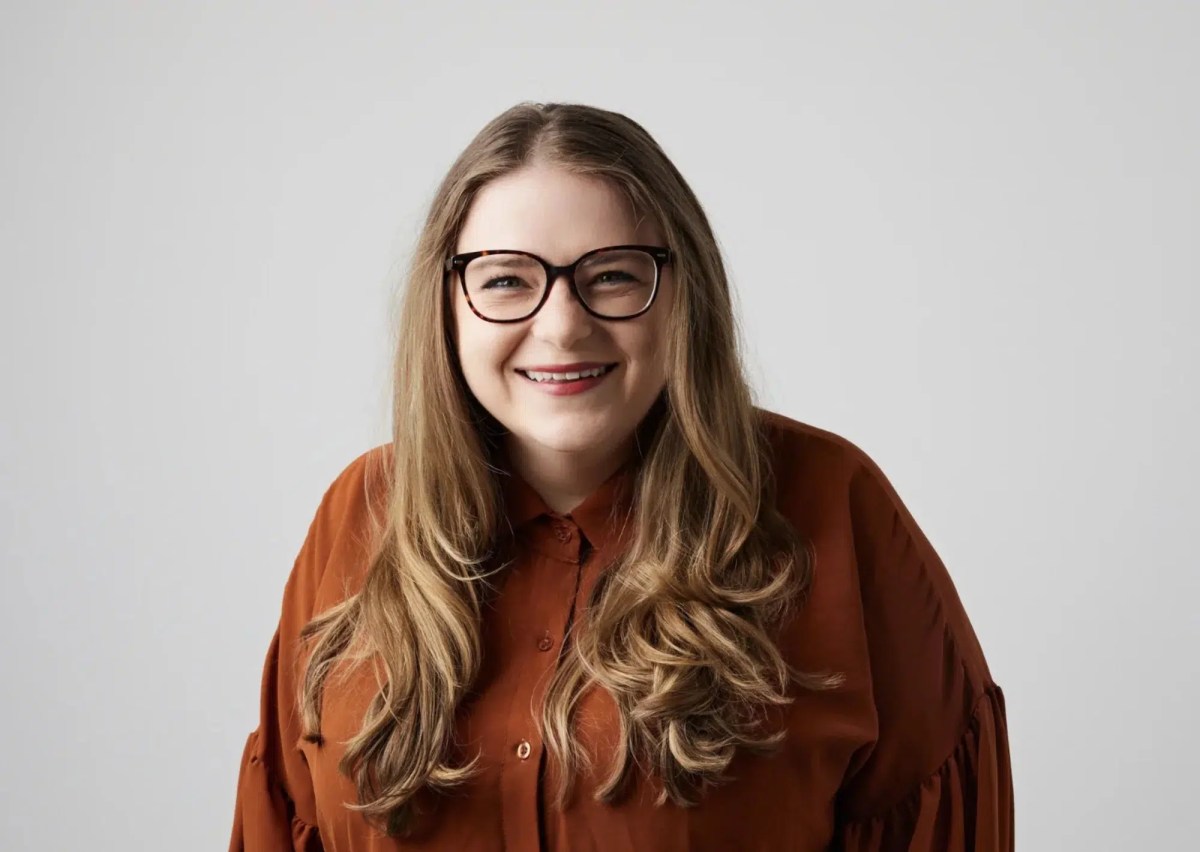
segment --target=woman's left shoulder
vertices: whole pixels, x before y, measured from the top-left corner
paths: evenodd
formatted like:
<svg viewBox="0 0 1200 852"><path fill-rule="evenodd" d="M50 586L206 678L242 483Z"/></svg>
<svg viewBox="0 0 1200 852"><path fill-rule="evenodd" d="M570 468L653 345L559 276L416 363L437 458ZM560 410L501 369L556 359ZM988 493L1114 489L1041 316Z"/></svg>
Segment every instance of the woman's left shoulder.
<svg viewBox="0 0 1200 852"><path fill-rule="evenodd" d="M807 616L824 626L833 646L861 648L878 735L858 753L847 773L840 797L847 849L875 850L878 837L904 838L905 849L952 848L922 839L944 820L968 820L971 829L1009 838L992 848L1011 848L1011 785L1003 693L993 679L978 638L945 564L893 486L873 458L844 437L772 412L760 412L771 448L780 511L814 543L816 591ZM828 624L844 624L834 615L852 612L850 634L829 630Z"/></svg>
<svg viewBox="0 0 1200 852"><path fill-rule="evenodd" d="M948 571L918 521L878 464L864 451L845 437L766 410L760 412L771 447L777 506L783 515L806 535L831 547L838 556L847 555L856 575L866 608L877 607L880 624L891 623L891 629L879 628L894 642L896 635L894 620L907 618L927 605L935 607L922 624L942 624L954 641L977 691L991 684L988 668Z"/></svg>
<svg viewBox="0 0 1200 852"><path fill-rule="evenodd" d="M877 464L855 443L841 435L769 410L756 408L762 433L768 442L772 471L782 510L795 503L809 503L816 498L839 500L844 506L848 501L853 482L865 473L887 482Z"/></svg>
<svg viewBox="0 0 1200 852"><path fill-rule="evenodd" d="M793 502L802 494L836 500L861 511L900 515L907 526L919 534L919 529L890 480L873 457L851 440L839 434L766 409L757 409L762 432L769 444L772 470L782 504Z"/></svg>

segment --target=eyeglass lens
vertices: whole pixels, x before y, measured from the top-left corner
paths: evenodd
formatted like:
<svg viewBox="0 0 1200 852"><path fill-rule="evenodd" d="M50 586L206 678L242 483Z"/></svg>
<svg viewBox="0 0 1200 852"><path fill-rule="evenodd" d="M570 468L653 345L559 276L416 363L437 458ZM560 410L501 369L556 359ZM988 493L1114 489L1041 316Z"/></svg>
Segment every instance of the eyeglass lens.
<svg viewBox="0 0 1200 852"><path fill-rule="evenodd" d="M650 254L639 250L620 249L599 252L583 260L575 270L575 281L580 298L590 309L603 316L617 318L635 315L645 309L653 294L656 276L656 261ZM516 319L528 315L540 302L547 284L546 269L534 258L518 254L498 253L475 258L466 265L463 274L469 299L476 310L491 319Z"/></svg>

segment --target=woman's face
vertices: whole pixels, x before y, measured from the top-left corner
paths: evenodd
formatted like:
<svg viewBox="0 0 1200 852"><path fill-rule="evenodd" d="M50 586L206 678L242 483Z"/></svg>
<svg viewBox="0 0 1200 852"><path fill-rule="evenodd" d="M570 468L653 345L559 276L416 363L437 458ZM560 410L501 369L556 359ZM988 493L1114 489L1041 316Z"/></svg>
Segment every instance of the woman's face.
<svg viewBox="0 0 1200 852"><path fill-rule="evenodd" d="M613 321L592 317L576 299L564 275L554 283L542 308L531 318L515 323L492 323L479 318L471 311L457 276L452 277L453 309L458 354L468 387L480 403L511 433L508 439L526 453L553 452L595 460L622 451L664 387L666 375L662 349L673 292L671 266L664 266L657 299L647 312L632 319ZM665 245L654 223L638 222L622 193L602 180L572 174L551 166L535 164L497 179L482 188L469 210L455 253L512 248L532 252L554 265L568 265L591 249L622 244ZM563 386L533 381L524 370L549 369L582 362L616 366L582 392L563 394Z"/></svg>

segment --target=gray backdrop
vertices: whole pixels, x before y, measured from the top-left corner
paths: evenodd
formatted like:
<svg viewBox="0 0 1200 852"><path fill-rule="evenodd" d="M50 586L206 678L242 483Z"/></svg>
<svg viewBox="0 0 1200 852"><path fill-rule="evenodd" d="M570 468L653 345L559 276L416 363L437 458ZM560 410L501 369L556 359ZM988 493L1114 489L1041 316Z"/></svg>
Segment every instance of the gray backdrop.
<svg viewBox="0 0 1200 852"><path fill-rule="evenodd" d="M210 850L225 847L242 744L256 724L259 678L287 573L325 486L357 453L386 440L390 296L436 182L485 120L521 99L582 101L628 113L655 134L706 204L730 264L761 403L854 440L882 465L949 566L1008 702L1021 850L1173 848L1200 833L1194 785L1197 622L1197 297L1200 220L1200 8L1196 3L696 4L644 1L600 4L376 3L11 3L0 10L0 502L2 719L7 741L0 767L0 848L15 850L102 849Z"/></svg>

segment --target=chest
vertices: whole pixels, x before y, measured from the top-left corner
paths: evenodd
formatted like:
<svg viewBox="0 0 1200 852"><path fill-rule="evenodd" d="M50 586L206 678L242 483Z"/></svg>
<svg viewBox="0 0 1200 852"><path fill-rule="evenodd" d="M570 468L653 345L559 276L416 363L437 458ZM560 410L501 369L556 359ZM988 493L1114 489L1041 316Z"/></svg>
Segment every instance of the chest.
<svg viewBox="0 0 1200 852"><path fill-rule="evenodd" d="M365 668L325 691L322 707L324 745L301 743L313 780L322 839L327 849L458 850L529 852L640 850L657 852L824 849L832 835L835 797L848 760L870 732L864 696L852 689L835 695L802 694L770 718L770 725L787 730L783 745L770 755L738 754L729 768L730 781L705 793L698 808L656 803L659 786L653 778L640 773L617 803L597 803L591 794L610 764L619 740L619 713L609 694L597 687L586 691L574 719L575 736L593 765L580 776L572 801L561 810L553 803L557 780L539 726L541 704L568 635L604 565L604 554L592 553L569 528L559 551L530 553L507 571L485 611L482 627L485 661L470 699L459 709L454 723L458 754L478 759L478 771L462 789L426 802L421 834L403 841L380 836L344 803L356 801L354 785L337 770L346 742L358 731L367 707L379 688L374 674ZM814 595L816 623L802 613L786 638L797 648L794 663L808 669L853 665L853 654L839 658L821 598L837 592L833 586ZM823 634L818 648L808 640L815 629Z"/></svg>

